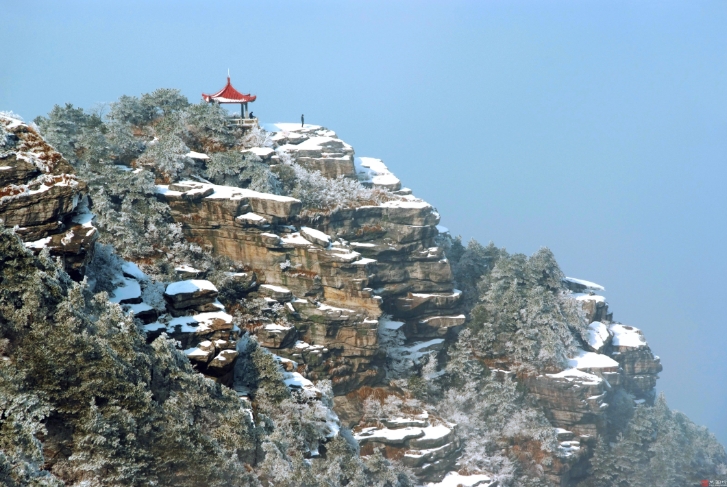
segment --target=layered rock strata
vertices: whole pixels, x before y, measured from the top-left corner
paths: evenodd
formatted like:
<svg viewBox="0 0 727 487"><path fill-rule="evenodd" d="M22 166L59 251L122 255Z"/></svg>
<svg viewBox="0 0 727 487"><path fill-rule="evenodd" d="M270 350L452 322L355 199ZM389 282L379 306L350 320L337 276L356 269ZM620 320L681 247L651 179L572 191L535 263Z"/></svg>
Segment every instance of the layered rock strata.
<svg viewBox="0 0 727 487"><path fill-rule="evenodd" d="M188 239L245 265L255 272L260 283L259 294L287 307L292 327L272 323L258 331L263 343L283 355L305 363L312 378L330 378L338 395L365 384L373 384L383 377L383 354L378 344L379 320L385 312L405 323L405 335L411 343L445 336L448 330L464 323L464 316L456 312L461 292L453 289L449 263L435 241L439 216L429 204L410 196L401 196L377 206L341 209L325 214L300 216L301 205L297 199L241 189L187 181L159 187L159 194L170 206L175 221L180 223Z"/></svg>
<svg viewBox="0 0 727 487"><path fill-rule="evenodd" d="M98 236L85 202L81 204L87 191L87 185L76 178L72 166L31 127L19 120L0 114L0 220L6 227L15 228L15 232L26 242L26 246L36 252L48 247L50 254L61 258L68 273L76 280L82 279L86 265L91 259L95 242Z"/></svg>
<svg viewBox="0 0 727 487"><path fill-rule="evenodd" d="M340 176L347 177L354 177L356 173L354 162L354 151L352 147L337 137L334 132L323 127L311 125L301 127L296 124L277 124L274 128L276 133L273 137L273 143L278 150L289 154L293 161L310 170L319 171L324 177L335 178ZM269 162L274 163L280 159L276 156L272 156Z"/></svg>
<svg viewBox="0 0 727 487"><path fill-rule="evenodd" d="M641 331L633 327L610 321L612 317L604 297L595 293L604 290L601 285L569 277L566 283L573 292L570 296L581 303L589 322L587 342L569 361L567 369L553 374L544 374L523 379L525 386L542 407L546 416L557 429L558 434L567 438L561 442L560 455L548 473L552 480L562 482L585 476L587 472L587 460L598 436L609 436L608 423L609 405L620 389L632 395L635 404L653 404L657 375L662 369L659 358L653 355Z"/></svg>
<svg viewBox="0 0 727 487"><path fill-rule="evenodd" d="M383 448L385 455L389 458L397 458L420 478L441 480L445 474L452 471L460 454L460 445L455 433L456 425L440 421L435 421L424 410L422 413L400 417L383 419L378 426L359 427L354 430L354 438L361 444L362 455L370 454L377 448Z"/></svg>

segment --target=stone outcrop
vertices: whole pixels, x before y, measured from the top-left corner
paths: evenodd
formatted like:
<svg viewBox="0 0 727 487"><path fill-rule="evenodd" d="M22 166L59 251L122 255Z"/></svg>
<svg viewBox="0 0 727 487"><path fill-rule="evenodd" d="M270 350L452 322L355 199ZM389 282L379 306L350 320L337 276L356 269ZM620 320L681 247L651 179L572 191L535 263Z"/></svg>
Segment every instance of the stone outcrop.
<svg viewBox="0 0 727 487"><path fill-rule="evenodd" d="M352 147L338 138L334 132L322 127L314 126L302 127L292 124L284 124L283 130L277 132L273 139L278 151L283 151L289 154L293 161L310 170L318 171L326 177L333 178L341 176L348 177L354 177L356 173L354 163L354 152ZM271 163L277 160L271 158Z"/></svg>
<svg viewBox="0 0 727 487"><path fill-rule="evenodd" d="M37 252L47 247L52 255L61 257L67 271L76 280L82 279L86 265L91 259L97 234L84 197L87 192L87 185L75 177L73 167L33 129L19 120L5 116L0 116L0 219L6 227L15 228L16 233L26 242L26 246Z"/></svg>
<svg viewBox="0 0 727 487"><path fill-rule="evenodd" d="M260 284L258 294L287 307L295 332L261 327L264 342L274 347L283 347L277 352L307 365L312 378L330 378L338 395L363 385L374 383L382 377L383 353L378 345L379 320L385 312L406 323L405 336L411 342L445 336L448 330L462 324L464 320L457 307L461 293L453 289L449 263L435 241L439 216L430 205L411 196L400 196L377 206L340 209L326 214L300 216L300 202L292 198L184 180L171 186L159 186L159 194L170 206L175 221L180 223L187 238L219 254L227 256L253 270ZM286 345L297 342L308 344L304 348ZM320 347L326 352L308 350L307 346Z"/></svg>
<svg viewBox="0 0 727 487"><path fill-rule="evenodd" d="M280 164L282 151L292 155L293 160L328 177L357 177L368 186L389 191L390 199L382 203L322 212L304 211L297 199L191 181L158 187L158 196L169 204L173 217L189 240L244 265L255 278L249 283L250 296L263 298L268 306L285 309L285 321L263 320L248 330L284 364L296 364L290 371L306 380L331 379L337 406L349 427L354 425L363 453L381 445L387 457L403 459L424 481L439 480L453 472L459 449L454 426L411 416L377 424L360 423L363 413L352 398L365 386L381 386L386 367L395 376L397 367L408 370L419 365L420 358L445 346L467 319L460 311L461 292L453 288L450 264L437 244L439 216L434 207L412 196L378 159L358 158L354 167L353 150L331 132L319 127L299 129L290 127L275 135L276 154L264 151L266 163ZM616 323L598 284L568 277L565 282L590 323L587 343L582 343L565 370L518 378L557 431L559 447L544 475L560 485L584 476L596 436L607 434L609 403L621 389L632 395L636 403L653 403L654 388L661 366L637 329ZM222 357L214 339L234 341L236 336L218 337L213 327L187 324L198 317L193 314L152 327L162 327L174 336L187 335L187 355L207 375L228 373L232 354ZM492 370L498 378L513 379L509 370ZM387 347L395 352L396 360L387 355Z"/></svg>
<svg viewBox="0 0 727 487"><path fill-rule="evenodd" d="M428 480L440 480L449 472L453 470L460 453L460 445L455 433L456 425L433 418L425 411L418 414L380 420L379 424L372 426L356 427L354 436L361 446L362 454L371 454L376 448L383 447L384 456L398 459L420 478Z"/></svg>

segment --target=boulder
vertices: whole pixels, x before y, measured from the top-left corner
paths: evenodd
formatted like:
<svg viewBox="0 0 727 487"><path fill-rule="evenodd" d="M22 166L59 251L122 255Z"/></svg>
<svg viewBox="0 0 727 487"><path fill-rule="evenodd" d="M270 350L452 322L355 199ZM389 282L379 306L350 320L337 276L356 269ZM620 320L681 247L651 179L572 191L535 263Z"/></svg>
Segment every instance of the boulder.
<svg viewBox="0 0 727 487"><path fill-rule="evenodd" d="M184 310L206 305L214 302L217 298L218 294L218 290L211 282L204 280L186 280L172 283L167 286L164 293L164 297L168 304L175 310Z"/></svg>

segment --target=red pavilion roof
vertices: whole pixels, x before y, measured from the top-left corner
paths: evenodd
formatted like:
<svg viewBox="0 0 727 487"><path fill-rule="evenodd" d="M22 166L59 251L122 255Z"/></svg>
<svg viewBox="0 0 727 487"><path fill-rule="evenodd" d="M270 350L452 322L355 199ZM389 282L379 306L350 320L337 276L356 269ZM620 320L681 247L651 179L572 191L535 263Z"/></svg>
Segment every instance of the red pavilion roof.
<svg viewBox="0 0 727 487"><path fill-rule="evenodd" d="M214 101L221 103L241 103L252 102L256 100L256 96L249 94L243 94L237 91L231 84L229 75L228 77L226 86L223 89L216 93L211 95L206 94L202 94L203 99L207 102Z"/></svg>

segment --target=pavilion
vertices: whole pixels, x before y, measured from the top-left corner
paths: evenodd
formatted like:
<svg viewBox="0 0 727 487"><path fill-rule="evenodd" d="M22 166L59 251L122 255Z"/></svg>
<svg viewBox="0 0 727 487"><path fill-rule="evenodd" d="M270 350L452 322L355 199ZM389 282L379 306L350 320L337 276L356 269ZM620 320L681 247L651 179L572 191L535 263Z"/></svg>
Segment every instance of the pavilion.
<svg viewBox="0 0 727 487"><path fill-rule="evenodd" d="M242 120L248 118L248 102L254 102L256 99L256 95L246 94L239 93L231 84L229 73L226 86L221 90L214 94L202 94L203 99L208 103L216 102L222 104L241 104L241 110L240 112Z"/></svg>

